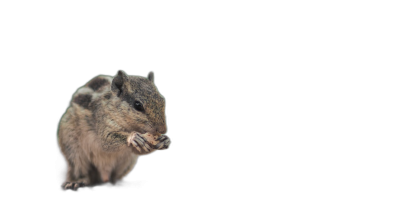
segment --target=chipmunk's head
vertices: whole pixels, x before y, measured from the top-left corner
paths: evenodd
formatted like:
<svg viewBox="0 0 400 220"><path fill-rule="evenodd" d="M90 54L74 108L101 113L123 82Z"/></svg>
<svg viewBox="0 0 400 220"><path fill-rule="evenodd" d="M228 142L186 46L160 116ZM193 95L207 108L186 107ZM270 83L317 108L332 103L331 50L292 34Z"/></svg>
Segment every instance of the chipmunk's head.
<svg viewBox="0 0 400 220"><path fill-rule="evenodd" d="M118 97L121 101L117 111L121 111L125 120L130 124L135 131L142 133L148 132L154 134L160 133L165 134L167 130L165 115L165 99L159 92L154 83L154 76L153 71L149 73L147 78L139 76L128 76L124 71L120 70L114 78L111 85L111 90L114 95Z"/></svg>

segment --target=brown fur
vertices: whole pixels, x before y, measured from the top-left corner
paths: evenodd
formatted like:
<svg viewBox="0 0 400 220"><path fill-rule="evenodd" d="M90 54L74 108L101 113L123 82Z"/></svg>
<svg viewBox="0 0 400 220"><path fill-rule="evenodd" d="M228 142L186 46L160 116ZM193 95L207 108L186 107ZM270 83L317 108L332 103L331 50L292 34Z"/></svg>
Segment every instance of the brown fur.
<svg viewBox="0 0 400 220"><path fill-rule="evenodd" d="M166 134L165 107L165 102L163 97L158 91L154 83L154 76L151 72L147 78L138 76L129 76L120 70L115 77L105 76L98 76L89 81L86 85L78 89L72 98L70 105L60 120L58 134L58 140L60 148L68 163L67 181L62 186L66 189L75 189L84 185L92 185L109 181L114 182L120 179L132 170L139 155L147 154L154 151L155 146L148 152L129 145L127 137L133 132L157 134ZM133 106L134 101L138 101L143 104L144 112L136 110ZM164 135L165 142L168 148L170 139Z"/></svg>

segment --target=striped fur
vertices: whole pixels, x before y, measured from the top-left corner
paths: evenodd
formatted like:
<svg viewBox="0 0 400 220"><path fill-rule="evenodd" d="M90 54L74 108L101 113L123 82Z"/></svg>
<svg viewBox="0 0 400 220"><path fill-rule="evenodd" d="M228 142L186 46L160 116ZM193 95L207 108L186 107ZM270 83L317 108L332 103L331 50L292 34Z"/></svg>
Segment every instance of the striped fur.
<svg viewBox="0 0 400 220"><path fill-rule="evenodd" d="M120 179L132 170L137 160L139 155L151 153L154 149L144 151L128 145L127 140L128 136L134 132L145 133L166 133L165 108L164 98L158 91L153 81L153 74L148 78L137 76L128 76L122 70L114 77L101 75L94 78L76 91L71 100L70 105L60 120L58 132L58 140L60 148L68 163L67 179L63 185L63 189L76 189L85 185L92 185L109 181L114 182ZM144 112L140 112L133 108L132 100L143 102Z"/></svg>

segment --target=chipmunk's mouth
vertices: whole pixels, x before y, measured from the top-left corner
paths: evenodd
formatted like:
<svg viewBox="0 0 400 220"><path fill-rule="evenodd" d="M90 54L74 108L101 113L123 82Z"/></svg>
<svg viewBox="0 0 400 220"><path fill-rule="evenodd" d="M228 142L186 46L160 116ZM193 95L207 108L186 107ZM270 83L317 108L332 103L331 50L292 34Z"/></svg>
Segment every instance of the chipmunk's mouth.
<svg viewBox="0 0 400 220"><path fill-rule="evenodd" d="M137 132L138 132L142 134L148 133L154 135L157 133L156 130L156 128L150 125L146 125L142 127L137 130Z"/></svg>
<svg viewBox="0 0 400 220"><path fill-rule="evenodd" d="M143 134L145 133L149 133L153 135L158 135L165 134L167 132L167 128L165 124L163 124L155 126L151 125L145 125L142 130L141 128L140 131L137 131Z"/></svg>

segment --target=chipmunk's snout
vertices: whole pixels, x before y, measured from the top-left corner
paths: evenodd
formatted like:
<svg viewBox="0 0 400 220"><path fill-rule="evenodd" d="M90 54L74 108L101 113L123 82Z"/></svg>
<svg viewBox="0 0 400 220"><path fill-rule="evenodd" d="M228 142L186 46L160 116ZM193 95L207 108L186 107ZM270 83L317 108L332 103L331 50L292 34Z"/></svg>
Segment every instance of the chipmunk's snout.
<svg viewBox="0 0 400 220"><path fill-rule="evenodd" d="M167 132L167 128L165 124L161 125L158 125L156 128L156 132L161 134L165 134Z"/></svg>

